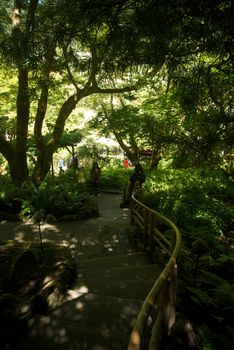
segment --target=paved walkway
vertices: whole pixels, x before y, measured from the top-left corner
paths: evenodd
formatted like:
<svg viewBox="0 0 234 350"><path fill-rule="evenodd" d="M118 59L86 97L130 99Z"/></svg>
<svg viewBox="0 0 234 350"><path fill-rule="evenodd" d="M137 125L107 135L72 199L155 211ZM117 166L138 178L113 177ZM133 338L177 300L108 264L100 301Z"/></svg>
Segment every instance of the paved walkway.
<svg viewBox="0 0 234 350"><path fill-rule="evenodd" d="M38 315L29 320L28 329L18 345L25 350L126 350L129 337L139 311L144 299L160 272L158 268L150 263L148 257L142 252L136 252L129 234L131 230L130 219L130 210L126 208L120 208L121 198L120 194L101 193L97 198L99 209L99 217L86 220L53 224L42 223L41 228L43 241L50 240L58 242L69 247L78 267L78 276L77 282L73 289L69 290L64 300L53 308L48 316L42 316ZM0 240L13 240L24 241L39 240L38 226L28 223L0 223Z"/></svg>
<svg viewBox="0 0 234 350"><path fill-rule="evenodd" d="M70 247L73 257L77 260L84 258L109 255L128 251L129 240L126 234L126 228L129 227L129 221L130 210L126 208L120 208L121 198L121 194L114 194L102 193L97 197L99 208L99 217L86 220L63 222L52 224L42 223L41 227L43 242L50 240L60 242L65 246ZM22 223L2 222L0 225L0 240L11 240L24 241L39 240L38 226L31 223Z"/></svg>

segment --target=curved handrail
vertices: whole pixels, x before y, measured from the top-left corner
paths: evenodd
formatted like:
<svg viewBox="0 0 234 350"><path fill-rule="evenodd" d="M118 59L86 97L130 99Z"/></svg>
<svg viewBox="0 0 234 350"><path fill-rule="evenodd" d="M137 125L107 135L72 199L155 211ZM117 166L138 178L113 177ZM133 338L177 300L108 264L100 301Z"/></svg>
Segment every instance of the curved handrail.
<svg viewBox="0 0 234 350"><path fill-rule="evenodd" d="M175 321L175 308L176 286L177 269L176 260L178 256L181 243L181 235L178 229L174 223L163 215L153 210L142 203L133 194L131 201L131 211L132 221L137 224L140 228L144 230L144 240L146 243L147 236L150 236L150 243L153 245L159 244L170 257L165 267L149 292L140 310L129 340L128 350L140 350L142 341L143 332L153 306L157 305L159 311L153 326L150 340L148 348L150 350L155 350L160 349L160 339L162 332L162 328L163 324L166 324L169 333L171 328ZM156 220L159 220L171 228L173 233L172 242L171 244L156 227Z"/></svg>

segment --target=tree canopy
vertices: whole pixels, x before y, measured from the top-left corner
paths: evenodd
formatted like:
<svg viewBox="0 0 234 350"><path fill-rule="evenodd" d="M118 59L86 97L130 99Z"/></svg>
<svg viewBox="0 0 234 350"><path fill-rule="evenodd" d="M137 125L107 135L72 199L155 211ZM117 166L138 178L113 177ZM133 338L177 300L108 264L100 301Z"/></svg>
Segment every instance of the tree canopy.
<svg viewBox="0 0 234 350"><path fill-rule="evenodd" d="M162 124L162 115L175 126L178 119L180 120L177 132L173 132L173 142L179 146L181 154L190 149L207 159L207 150L211 158L223 151L223 145L231 149L233 136L233 103L231 92L233 80L233 4L228 0L204 1L180 0L175 1L151 0L147 1L115 0L74 1L60 0L16 0L14 1L2 1L0 7L1 26L0 43L0 61L1 75L8 77L5 82L1 78L1 110L0 151L8 163L12 181L19 186L30 177L36 185L45 177L49 170L53 154L58 147L66 124L82 100L91 95L113 94L136 90L154 83L155 77L163 82L164 97L161 90L155 90L156 102L152 102L157 113L149 112L149 104L144 103L143 123L140 131L133 126L137 119L130 124L134 132L143 132L145 120L153 126L149 132L144 132L145 138L154 146L158 141L157 148L162 140L155 140L155 135L163 134L167 138L172 136L159 131L165 130L167 123ZM27 145L33 134L37 149L37 160L31 173L28 168ZM121 125L129 125L128 121L133 117L133 107L128 106L120 112L115 111L115 116ZM133 138L122 140L128 147L133 147ZM164 112L169 109L177 112L168 115ZM159 112L167 105L162 101L170 101L163 113ZM49 130L52 137L47 138ZM124 134L129 135L125 128ZM128 107L128 113L124 113Z"/></svg>

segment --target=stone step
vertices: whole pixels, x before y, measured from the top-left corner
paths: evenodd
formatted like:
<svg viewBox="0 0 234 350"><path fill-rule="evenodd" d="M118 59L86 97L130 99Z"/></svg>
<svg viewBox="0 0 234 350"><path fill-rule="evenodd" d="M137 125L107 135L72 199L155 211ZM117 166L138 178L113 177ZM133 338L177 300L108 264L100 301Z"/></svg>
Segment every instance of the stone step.
<svg viewBox="0 0 234 350"><path fill-rule="evenodd" d="M74 291L81 292L87 292L105 296L118 297L123 299L140 300L144 300L149 292L153 285L155 280L151 279L147 280L134 280L122 279L122 280L110 278L100 277L102 278L92 277L86 277L84 278L80 278L74 287Z"/></svg>
<svg viewBox="0 0 234 350"><path fill-rule="evenodd" d="M81 295L77 298L63 304L48 316L44 317L37 316L31 323L27 337L24 340L23 344L19 344L23 350L39 350L44 349L55 350L126 350L130 334L142 303L138 301L113 297L108 297L91 293L87 293Z"/></svg>
<svg viewBox="0 0 234 350"><path fill-rule="evenodd" d="M130 234L128 229L124 228L123 225L118 228L114 225L110 226L102 225L97 224L92 229L90 234L86 228L84 236L78 237L78 241L75 254L77 262L84 260L91 259L119 254L123 255L135 251L134 243L132 238L133 234ZM93 234L94 229L96 232L94 240Z"/></svg>
<svg viewBox="0 0 234 350"><path fill-rule="evenodd" d="M84 326L86 327L80 327L73 323L58 319L51 322L51 325L41 325L37 330L33 329L31 333L21 342L20 347L25 350L43 350L41 349L50 350L126 350L127 348L128 336L125 340L117 331L114 335L105 330L98 330L95 328Z"/></svg>
<svg viewBox="0 0 234 350"><path fill-rule="evenodd" d="M149 265L134 266L124 267L104 267L102 268L93 266L95 267L82 268L78 267L78 271L77 280L82 280L85 278L94 278L114 280L125 281L132 280L142 282L146 281L150 281L154 282L161 272L161 268L156 265L151 264Z"/></svg>
<svg viewBox="0 0 234 350"><path fill-rule="evenodd" d="M127 254L119 254L107 256L93 258L87 259L80 259L78 266L82 267L83 268L93 267L98 268L103 268L109 267L107 268L125 267L138 266L145 265L150 263L150 261L148 257L145 253L139 252L131 252Z"/></svg>
<svg viewBox="0 0 234 350"><path fill-rule="evenodd" d="M103 242L103 244L98 246L92 245L83 245L79 250L75 252L74 257L77 263L78 264L82 263L82 261L86 260L90 260L108 257L111 257L115 255L120 255L132 253L136 250L129 244L121 245L117 242Z"/></svg>

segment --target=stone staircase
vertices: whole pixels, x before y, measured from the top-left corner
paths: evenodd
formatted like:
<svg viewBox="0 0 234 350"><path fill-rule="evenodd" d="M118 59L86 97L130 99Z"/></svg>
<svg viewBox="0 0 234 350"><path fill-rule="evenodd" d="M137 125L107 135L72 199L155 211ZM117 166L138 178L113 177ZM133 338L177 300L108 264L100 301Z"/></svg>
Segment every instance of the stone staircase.
<svg viewBox="0 0 234 350"><path fill-rule="evenodd" d="M86 226L87 235L80 243L80 248L75 257L78 271L77 281L73 289L69 290L65 300L54 308L48 316L37 316L29 322L29 330L21 343L21 348L25 350L117 350L126 350L130 334L141 306L145 298L161 270L157 265L151 264L146 254L135 250L128 235L132 231L128 222L124 225L119 219L114 222L104 215L95 223L98 234L97 244L93 246L92 234L93 228L89 231ZM101 251L100 246L106 245L107 249ZM95 224L94 218L91 224Z"/></svg>
<svg viewBox="0 0 234 350"><path fill-rule="evenodd" d="M83 349L92 350L126 350L130 334L140 308L144 299L158 275L160 271L155 265L150 264L144 253L132 253L120 255L83 260L78 270L78 277L77 282L73 289L69 291L66 300L51 312L49 316L37 316L29 326L29 332L27 336L24 340L23 349L26 350L32 349L37 350L47 349L66 350L79 350Z"/></svg>

